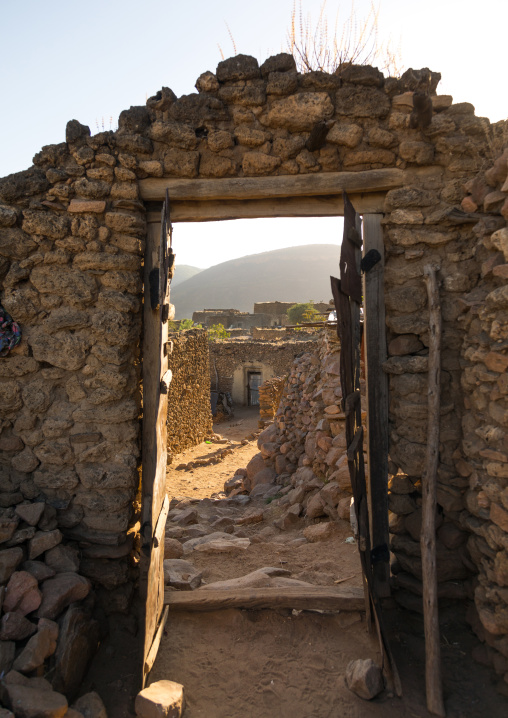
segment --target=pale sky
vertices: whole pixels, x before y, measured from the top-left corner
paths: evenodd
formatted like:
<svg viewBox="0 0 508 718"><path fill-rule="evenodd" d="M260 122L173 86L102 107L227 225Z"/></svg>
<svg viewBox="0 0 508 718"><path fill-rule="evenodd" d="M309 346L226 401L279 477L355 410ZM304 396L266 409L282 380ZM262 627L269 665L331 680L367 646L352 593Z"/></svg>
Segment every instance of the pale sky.
<svg viewBox="0 0 508 718"><path fill-rule="evenodd" d="M214 71L221 58L219 44L226 57L236 54L225 23L229 26L238 53L254 55L261 62L271 55L284 50L294 0L192 0L89 0L85 3L74 0L0 0L0 177L30 167L33 156L43 145L64 142L66 122L72 118L90 126L92 134L110 126L110 116L115 128L119 112L132 105L141 105L163 86L171 87L178 96L194 92L195 80L206 70ZM399 48L403 69L426 67L443 74L437 93L453 95L455 102L467 101L475 104L477 114L495 121L508 116L508 102L502 80L505 63L508 4L505 0L485 0L480 4L471 0L379 0L379 38ZM179 263L204 267L249 253L310 242L329 243L337 241L339 220L327 219L315 220L258 220L175 226L175 244ZM337 7L345 20L350 13L351 1L327 0L326 8L330 26L334 24ZM302 0L302 10L316 19L323 0ZM355 10L360 21L369 12L370 0L355 0Z"/></svg>

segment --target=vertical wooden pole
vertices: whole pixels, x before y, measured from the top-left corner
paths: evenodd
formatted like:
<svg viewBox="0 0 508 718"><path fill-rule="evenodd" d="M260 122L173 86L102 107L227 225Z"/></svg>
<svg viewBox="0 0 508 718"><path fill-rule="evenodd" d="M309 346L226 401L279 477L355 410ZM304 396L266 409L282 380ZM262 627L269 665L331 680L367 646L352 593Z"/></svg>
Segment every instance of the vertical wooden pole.
<svg viewBox="0 0 508 718"><path fill-rule="evenodd" d="M169 502L166 495L167 431L167 393L161 393L161 381L166 375L168 367L168 357L164 351L164 346L168 339L168 325L163 316L163 307L168 301L168 295L160 296L157 308L152 309L150 298L150 274L152 270L161 270L161 222L148 223L146 242L144 272L143 345L143 423L142 446L142 510L141 535L142 547L140 561L140 594L145 603L142 619L144 623L143 667L142 682L143 687L154 660L162 631L158 631L163 613L164 587L163 562L164 558L164 531Z"/></svg>
<svg viewBox="0 0 508 718"><path fill-rule="evenodd" d="M438 614L436 551L436 528L435 523L439 442L440 406L441 319L441 314L437 276L438 267L427 264L424 268L424 279L427 286L429 317L428 424L426 464L422 480L423 502L423 513L421 535L422 570L423 576L423 598L426 662L426 688L427 708L433 714L445 717L445 712L442 693L439 619Z"/></svg>
<svg viewBox="0 0 508 718"><path fill-rule="evenodd" d="M382 215L375 214L363 216L363 255L375 249L381 257L380 261L364 274L363 304L364 308L364 337L367 404L367 445L368 467L367 478L369 515L371 542L371 554L374 589L379 597L386 597L390 595L389 578L389 547L388 496L388 379L381 365L387 359L384 293L384 245L381 221Z"/></svg>

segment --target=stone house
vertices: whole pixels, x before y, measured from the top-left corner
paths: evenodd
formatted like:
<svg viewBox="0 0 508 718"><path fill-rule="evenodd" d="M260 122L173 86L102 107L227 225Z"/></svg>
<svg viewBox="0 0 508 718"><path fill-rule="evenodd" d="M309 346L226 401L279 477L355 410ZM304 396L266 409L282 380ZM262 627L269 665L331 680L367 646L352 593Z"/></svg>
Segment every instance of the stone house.
<svg viewBox="0 0 508 718"><path fill-rule="evenodd" d="M296 355L309 351L316 341L307 337L303 341L291 340L274 342L259 340L232 339L210 343L210 380L212 388L218 392L230 392L234 404L241 406L258 405L259 401L258 389L261 384L274 377L287 375Z"/></svg>

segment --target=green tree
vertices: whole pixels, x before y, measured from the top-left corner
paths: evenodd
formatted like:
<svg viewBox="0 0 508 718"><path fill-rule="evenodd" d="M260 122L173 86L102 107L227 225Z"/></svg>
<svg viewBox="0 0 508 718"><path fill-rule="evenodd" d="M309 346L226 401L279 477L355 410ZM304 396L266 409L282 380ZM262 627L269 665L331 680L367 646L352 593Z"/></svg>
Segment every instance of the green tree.
<svg viewBox="0 0 508 718"><path fill-rule="evenodd" d="M222 341L230 337L230 333L226 330L223 324L217 324L209 327L208 330L208 336L210 341Z"/></svg>
<svg viewBox="0 0 508 718"><path fill-rule="evenodd" d="M288 319L290 324L298 324L306 320L306 322L315 320L318 313L314 306L312 301L304 303L296 303L289 308L287 312Z"/></svg>
<svg viewBox="0 0 508 718"><path fill-rule="evenodd" d="M201 324L196 324L190 319L184 319L180 320L170 321L168 324L168 331L173 332L184 331L192 329L199 329L203 328Z"/></svg>
<svg viewBox="0 0 508 718"><path fill-rule="evenodd" d="M191 329L198 329L202 328L202 324L194 324L193 320L191 319L184 319L180 321L179 331L183 331Z"/></svg>

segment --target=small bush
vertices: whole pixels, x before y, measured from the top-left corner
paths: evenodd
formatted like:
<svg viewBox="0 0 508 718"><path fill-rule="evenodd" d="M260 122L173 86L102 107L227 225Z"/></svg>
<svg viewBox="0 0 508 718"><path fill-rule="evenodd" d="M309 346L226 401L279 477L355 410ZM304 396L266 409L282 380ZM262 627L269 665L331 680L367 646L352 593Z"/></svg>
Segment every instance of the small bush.
<svg viewBox="0 0 508 718"><path fill-rule="evenodd" d="M208 331L208 336L210 341L222 341L230 337L230 333L225 329L224 325L220 324L209 326Z"/></svg>

